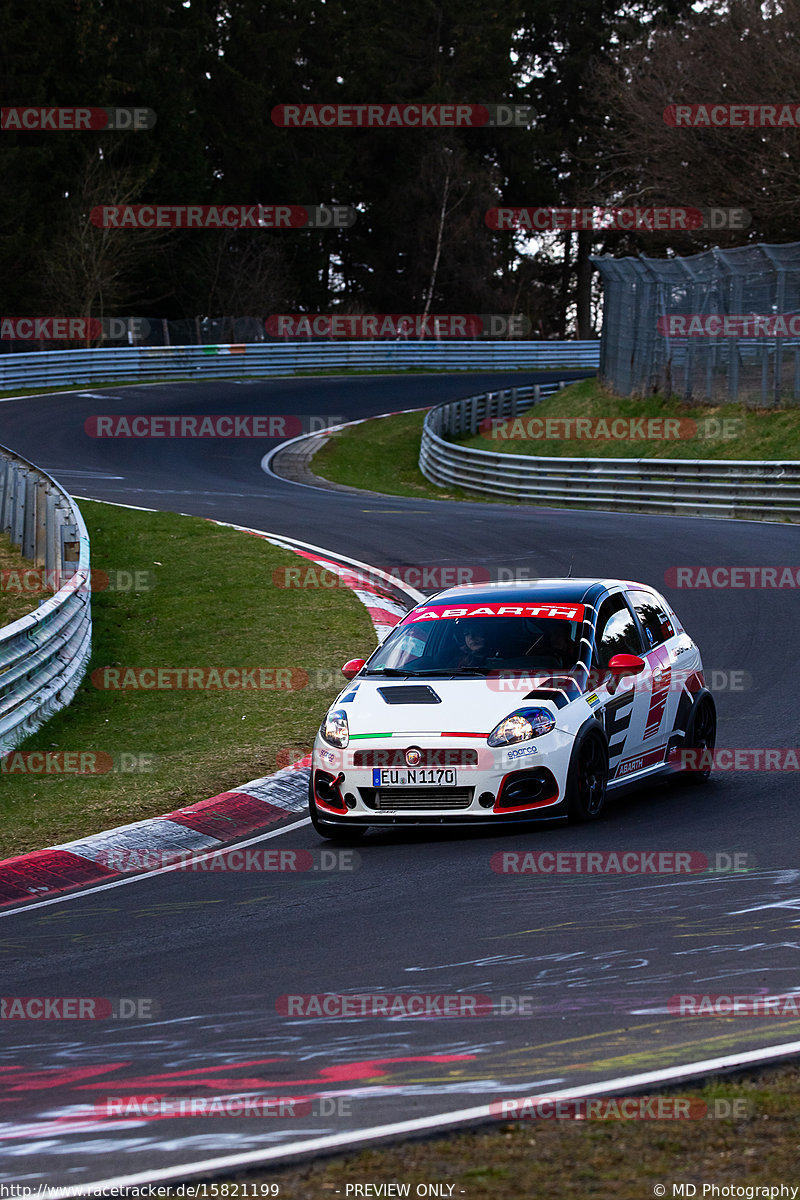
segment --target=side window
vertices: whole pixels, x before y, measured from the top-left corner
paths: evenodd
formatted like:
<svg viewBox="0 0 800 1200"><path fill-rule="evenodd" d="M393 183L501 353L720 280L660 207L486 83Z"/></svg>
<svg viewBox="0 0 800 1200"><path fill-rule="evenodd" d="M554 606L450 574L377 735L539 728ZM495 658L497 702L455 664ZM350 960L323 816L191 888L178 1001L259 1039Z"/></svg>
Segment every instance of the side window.
<svg viewBox="0 0 800 1200"><path fill-rule="evenodd" d="M596 630L596 657L599 668L606 668L612 657L619 653L642 654L643 650L640 636L633 617L622 595L618 594L607 599L600 608Z"/></svg>
<svg viewBox="0 0 800 1200"><path fill-rule="evenodd" d="M629 594L640 622L644 630L648 650L662 644L674 635L675 631L672 623L666 612L653 594L637 591Z"/></svg>

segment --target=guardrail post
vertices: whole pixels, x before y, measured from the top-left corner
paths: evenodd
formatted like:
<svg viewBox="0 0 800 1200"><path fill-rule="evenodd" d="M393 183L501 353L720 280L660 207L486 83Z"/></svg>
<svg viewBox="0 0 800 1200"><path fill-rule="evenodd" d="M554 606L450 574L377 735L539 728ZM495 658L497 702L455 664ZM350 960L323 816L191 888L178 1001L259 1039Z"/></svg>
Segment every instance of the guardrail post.
<svg viewBox="0 0 800 1200"><path fill-rule="evenodd" d="M80 544L77 525L65 522L61 527L61 544L60 548L61 558L61 565L65 582L75 573L80 557Z"/></svg>
<svg viewBox="0 0 800 1200"><path fill-rule="evenodd" d="M47 542L47 531L49 512L48 499L49 501L50 488L46 480L39 480L36 484L36 501L34 539L34 560L38 566L43 566L46 560Z"/></svg>
<svg viewBox="0 0 800 1200"><path fill-rule="evenodd" d="M58 501L58 496L52 489L48 489L47 500L45 559L45 569L48 574L56 571L60 565L57 556L60 549L60 539L59 532L61 521L61 511Z"/></svg>
<svg viewBox="0 0 800 1200"><path fill-rule="evenodd" d="M9 499L11 475L10 463L4 457L0 457L0 531L6 532L6 514L9 509Z"/></svg>
<svg viewBox="0 0 800 1200"><path fill-rule="evenodd" d="M19 548L22 546L25 505L25 497L27 470L14 464L12 468L13 472L13 492L10 534L12 544Z"/></svg>
<svg viewBox="0 0 800 1200"><path fill-rule="evenodd" d="M35 558L37 509L38 492L36 479L30 472L26 472L24 496L23 531L21 550L24 557L31 559Z"/></svg>

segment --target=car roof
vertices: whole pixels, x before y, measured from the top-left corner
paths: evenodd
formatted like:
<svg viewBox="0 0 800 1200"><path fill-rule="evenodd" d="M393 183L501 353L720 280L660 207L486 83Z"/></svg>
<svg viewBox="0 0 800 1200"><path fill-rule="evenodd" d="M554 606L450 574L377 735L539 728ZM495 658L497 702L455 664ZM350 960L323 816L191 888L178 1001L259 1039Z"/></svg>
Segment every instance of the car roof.
<svg viewBox="0 0 800 1200"><path fill-rule="evenodd" d="M421 604L462 601L474 602L484 600L493 602L529 600L594 604L609 590L616 588L643 587L648 586L616 579L596 579L563 577L488 583L458 586L444 590L426 598Z"/></svg>

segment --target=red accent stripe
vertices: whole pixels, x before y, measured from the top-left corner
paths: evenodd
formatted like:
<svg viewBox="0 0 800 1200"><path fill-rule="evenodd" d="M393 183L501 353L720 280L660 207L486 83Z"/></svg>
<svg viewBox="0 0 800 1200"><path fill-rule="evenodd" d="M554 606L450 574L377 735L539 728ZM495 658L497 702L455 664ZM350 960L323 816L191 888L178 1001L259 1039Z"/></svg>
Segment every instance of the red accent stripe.
<svg viewBox="0 0 800 1200"><path fill-rule="evenodd" d="M402 620L402 616L388 610L371 606L372 605L366 605L367 610L371 619L375 623L394 626Z"/></svg>
<svg viewBox="0 0 800 1200"><path fill-rule="evenodd" d="M472 731L443 731L437 736L444 737L460 737L479 738L484 739L488 737L487 733L476 732ZM410 735L396 735L399 736L412 736Z"/></svg>
<svg viewBox="0 0 800 1200"><path fill-rule="evenodd" d="M246 793L236 791L223 793L187 808L166 814L157 820L168 820L195 830L200 833L226 841L234 838L245 832L273 823L289 815L286 810L257 799Z"/></svg>
<svg viewBox="0 0 800 1200"><path fill-rule="evenodd" d="M22 856L0 861L0 906L66 890L116 875L116 871L66 850L47 848Z"/></svg>

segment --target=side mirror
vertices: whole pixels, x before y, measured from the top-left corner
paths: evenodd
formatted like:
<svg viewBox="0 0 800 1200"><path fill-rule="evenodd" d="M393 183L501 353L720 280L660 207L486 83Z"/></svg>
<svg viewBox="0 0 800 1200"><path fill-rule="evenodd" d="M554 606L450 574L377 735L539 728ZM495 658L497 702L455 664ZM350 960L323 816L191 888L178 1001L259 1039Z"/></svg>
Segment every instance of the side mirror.
<svg viewBox="0 0 800 1200"><path fill-rule="evenodd" d="M366 660L362 659L351 659L341 669L346 679L351 680L358 674L365 665Z"/></svg>
<svg viewBox="0 0 800 1200"><path fill-rule="evenodd" d="M646 667L645 661L637 655L622 653L618 653L610 659L607 670L617 681L627 676L640 674Z"/></svg>

